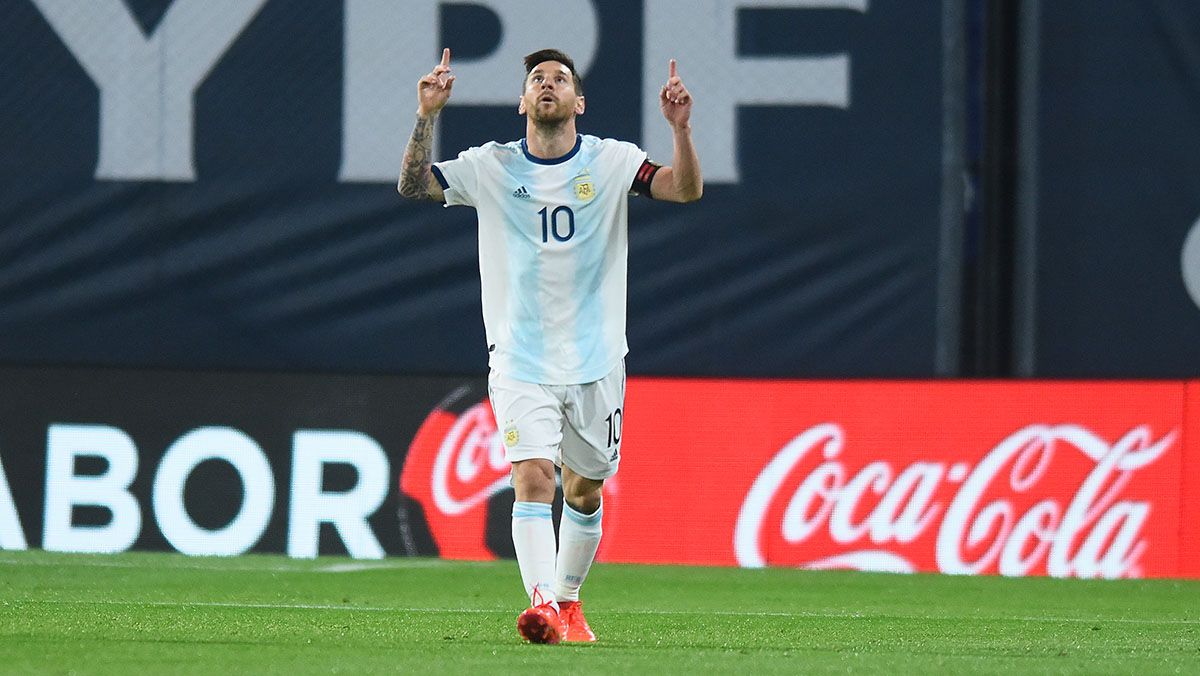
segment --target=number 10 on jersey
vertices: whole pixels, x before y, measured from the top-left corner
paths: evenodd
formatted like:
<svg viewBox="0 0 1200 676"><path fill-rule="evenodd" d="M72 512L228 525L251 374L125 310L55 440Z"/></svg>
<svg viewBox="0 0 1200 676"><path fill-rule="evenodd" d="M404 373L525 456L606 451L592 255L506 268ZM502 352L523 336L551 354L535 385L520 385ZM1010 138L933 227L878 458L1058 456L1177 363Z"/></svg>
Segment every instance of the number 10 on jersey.
<svg viewBox="0 0 1200 676"><path fill-rule="evenodd" d="M567 206L559 206L550 211L546 206L537 213L541 216L541 231L543 243L548 243L552 235L557 242L567 242L575 233L575 219L572 209Z"/></svg>

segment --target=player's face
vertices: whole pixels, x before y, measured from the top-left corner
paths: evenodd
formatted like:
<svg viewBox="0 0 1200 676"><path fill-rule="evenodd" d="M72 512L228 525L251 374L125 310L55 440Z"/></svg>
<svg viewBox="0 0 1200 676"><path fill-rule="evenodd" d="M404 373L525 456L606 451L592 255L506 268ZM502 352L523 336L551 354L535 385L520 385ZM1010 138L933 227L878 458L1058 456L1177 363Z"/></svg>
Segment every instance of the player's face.
<svg viewBox="0 0 1200 676"><path fill-rule="evenodd" d="M536 123L553 125L562 123L583 112L583 97L576 94L572 73L566 66L556 61L547 61L538 65L527 75L524 92L521 101L520 112L526 114Z"/></svg>

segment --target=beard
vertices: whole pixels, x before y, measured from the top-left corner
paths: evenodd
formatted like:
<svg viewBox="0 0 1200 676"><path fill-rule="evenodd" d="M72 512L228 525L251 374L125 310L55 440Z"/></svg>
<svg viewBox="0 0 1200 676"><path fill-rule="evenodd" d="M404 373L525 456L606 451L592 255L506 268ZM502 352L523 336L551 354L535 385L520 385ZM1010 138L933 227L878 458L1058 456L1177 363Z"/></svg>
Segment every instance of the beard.
<svg viewBox="0 0 1200 676"><path fill-rule="evenodd" d="M537 127L545 129L556 129L561 127L573 118L574 106L565 102L557 102L552 106L544 106L539 102L535 102L532 107L527 107L527 116Z"/></svg>

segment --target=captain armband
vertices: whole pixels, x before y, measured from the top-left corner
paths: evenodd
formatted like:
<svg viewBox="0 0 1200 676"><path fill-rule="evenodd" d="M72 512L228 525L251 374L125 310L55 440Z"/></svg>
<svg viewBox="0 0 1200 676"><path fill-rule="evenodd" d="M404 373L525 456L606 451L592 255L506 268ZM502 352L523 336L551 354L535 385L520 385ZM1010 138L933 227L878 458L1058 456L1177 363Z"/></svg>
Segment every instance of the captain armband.
<svg viewBox="0 0 1200 676"><path fill-rule="evenodd" d="M653 199L651 192L651 184L654 176L662 165L646 158L636 173L630 189L631 193L648 197Z"/></svg>

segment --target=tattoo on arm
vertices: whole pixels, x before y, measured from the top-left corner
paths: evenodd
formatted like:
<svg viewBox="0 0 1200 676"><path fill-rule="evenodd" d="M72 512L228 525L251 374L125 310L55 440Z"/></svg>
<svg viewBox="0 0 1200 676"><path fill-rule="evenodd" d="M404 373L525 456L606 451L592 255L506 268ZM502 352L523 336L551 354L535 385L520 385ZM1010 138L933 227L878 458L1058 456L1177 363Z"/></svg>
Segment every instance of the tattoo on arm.
<svg viewBox="0 0 1200 676"><path fill-rule="evenodd" d="M436 199L430 192L430 185L432 158L432 147L434 120L433 116L425 117L418 116L415 126L406 148L397 191L404 197L414 199Z"/></svg>

